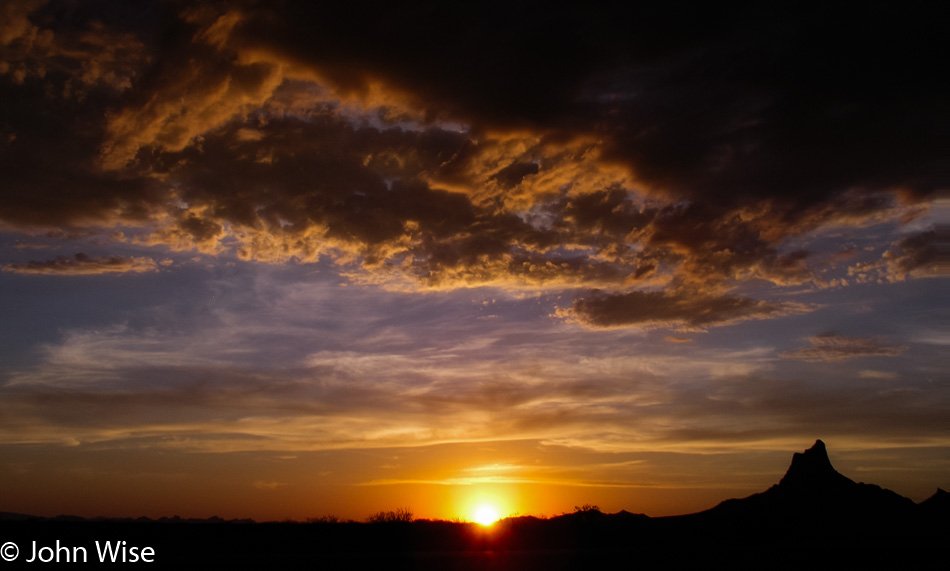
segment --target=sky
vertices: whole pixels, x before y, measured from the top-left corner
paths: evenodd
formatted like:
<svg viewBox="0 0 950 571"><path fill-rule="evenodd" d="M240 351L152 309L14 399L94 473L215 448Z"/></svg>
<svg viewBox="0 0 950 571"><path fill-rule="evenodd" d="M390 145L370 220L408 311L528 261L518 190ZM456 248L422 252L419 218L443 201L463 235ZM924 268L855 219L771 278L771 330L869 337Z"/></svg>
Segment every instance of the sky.
<svg viewBox="0 0 950 571"><path fill-rule="evenodd" d="M329 515L360 520L378 511L409 507L417 517L467 520L485 504L503 515L555 515L585 504L658 516L693 512L762 490L779 480L794 453L823 438L836 469L855 480L876 483L919 501L950 485L950 384L947 372L947 159L939 157L939 18L914 4L868 3L857 8L672 2L560 7L544 2L426 3L411 7L363 3L26 0L0 3L0 481L3 511L46 515L301 519Z"/></svg>

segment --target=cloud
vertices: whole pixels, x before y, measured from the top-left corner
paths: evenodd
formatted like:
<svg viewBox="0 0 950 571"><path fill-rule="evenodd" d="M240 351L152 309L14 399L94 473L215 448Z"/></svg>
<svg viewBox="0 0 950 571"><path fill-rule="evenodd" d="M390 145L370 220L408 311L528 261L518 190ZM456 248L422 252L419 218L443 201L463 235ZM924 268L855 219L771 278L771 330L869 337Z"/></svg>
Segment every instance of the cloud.
<svg viewBox="0 0 950 571"><path fill-rule="evenodd" d="M78 99L86 98L92 90L106 88L117 91L123 91L131 87L132 82L141 71L147 58L144 44L131 33L109 27L99 18L89 18L89 14L75 15L70 27L49 17L35 18L45 23L38 25L32 19L40 12L55 12L55 6L48 6L46 0L9 3L3 7L3 22L0 26L0 76L6 75L16 84L21 85L29 81L44 82L48 96Z"/></svg>
<svg viewBox="0 0 950 571"><path fill-rule="evenodd" d="M111 274L141 273L157 271L159 266L152 258L132 257L127 258L116 256L94 258L82 253L78 253L72 258L60 256L52 260L42 261L30 261L26 263L15 263L4 266L2 270L22 274L68 275L69 276Z"/></svg>
<svg viewBox="0 0 950 571"><path fill-rule="evenodd" d="M779 380L769 375L771 351L725 352L698 348L689 355L631 355L628 346L597 357L571 350L569 336L541 354L523 343L485 359L485 351L415 350L386 354L366 352L316 354L308 367L276 370L191 363L185 351L183 364L164 367L148 363L170 362L160 347L170 339L125 340L146 360L137 365L130 360L104 371L97 362L75 363L59 371L56 384L23 383L28 376L49 375L46 365L22 375L17 383L5 385L2 409L3 442L94 442L105 448L131 445L217 453L239 451L292 451L383 448L453 443L530 440L602 451L696 448L787 438L795 434L803 438L815 433L899 438L918 434L922 417L937 428L947 422L930 403L941 395L920 383L902 382L898 390L887 377L875 376L878 384L870 391L862 378L859 384ZM86 379L85 383L63 383L67 376ZM215 348L207 344L197 352Z"/></svg>
<svg viewBox="0 0 950 571"><path fill-rule="evenodd" d="M106 128L106 137L100 152L101 166L107 170L119 170L135 158L140 149L147 147L163 151L180 151L193 142L195 138L220 126L235 117L250 113L259 108L268 100L283 80L279 66L263 62L257 62L226 68L213 67L214 57L208 64L196 63L188 67L167 70L167 77L163 85L145 104L138 107L128 107L110 114Z"/></svg>
<svg viewBox="0 0 950 571"><path fill-rule="evenodd" d="M637 291L620 294L611 294L595 290L586 297L576 298L571 308L557 311L559 317L572 319L590 327L598 328L675 326L687 330L701 330L707 327L726 325L748 320L763 319L787 314L809 312L812 308L804 304L789 302L769 302L734 296L709 296L684 292Z"/></svg>
<svg viewBox="0 0 950 571"><path fill-rule="evenodd" d="M907 347L886 345L877 339L841 336L835 333L828 333L808 338L811 347L804 347L782 354L783 358L794 359L812 362L820 362L837 361L870 356L895 357L906 351Z"/></svg>
<svg viewBox="0 0 950 571"><path fill-rule="evenodd" d="M6 442L99 442L108 447L130 439L152 446L199 450L309 450L397 446L520 438L555 438L567 427L599 432L623 420L629 408L664 401L674 395L663 379L673 375L699 379L748 374L768 366L769 349L726 354L696 350L689 357L631 355L620 350L614 332L599 332L581 341L565 326L536 331L532 322L506 316L489 322L466 318L481 311L465 292L440 294L437 299L421 300L415 295L344 288L343 298L306 279L290 284L281 270L247 288L242 280L225 280L215 287L216 305L186 305L190 320L167 322L169 312L182 312L177 301L169 308L156 307L143 314L144 324L66 330L61 339L38 347L36 362L4 372L2 415Z"/></svg>
<svg viewBox="0 0 950 571"><path fill-rule="evenodd" d="M870 387L864 374L828 382L820 371L801 379L794 369L776 367L774 348L765 343L740 350L710 348L711 336L698 336L686 352L656 336L621 327L592 329L579 337L575 328L558 320L539 330L534 309L521 316L506 310L518 304L496 291L495 320L474 320L484 309L468 291L423 295L337 287L333 274L314 276L302 268L242 265L257 277L238 280L233 274L218 274L211 291L140 312L136 320L121 326L66 329L60 338L38 347L34 359L4 371L0 416L4 443L96 443L101 448L142 447L208 452L261 451L280 452L427 446L432 444L526 440L603 451L704 449L789 438L833 434L890 439L918 436L921 417L938 427L947 423L930 404L942 397L940 388L918 375L900 375L900 382L878 375ZM289 480L262 475L261 481ZM727 311L716 318L738 318ZM183 312L188 320L172 319Z"/></svg>
<svg viewBox="0 0 950 571"><path fill-rule="evenodd" d="M643 288L686 288L696 294L668 293L651 321L693 327L786 315L793 306L753 301L738 289L755 283L787 288L823 283L817 253L787 244L831 228L893 225L933 199L937 169L925 149L929 89L915 72L926 44L895 40L867 52L871 30L907 17L882 7L862 15L868 26L832 26L855 17L851 13L796 14L777 20L764 13L700 9L688 16L661 6L633 14L623 6L595 12L579 7L535 11L504 6L510 17L498 21L492 10L455 5L438 14L380 7L373 21L349 17L349 7L288 2L279 10L256 2L221 5L156 4L146 20L129 7L101 15L94 7L73 16L43 3L17 5L3 25L0 133L11 133L0 160L8 191L0 199L0 226L22 232L92 230L111 234L120 225L131 245L193 251L265 263L336 261L342 275L354 282L405 290L600 288L632 305ZM931 246L906 242L883 272L892 280L933 274ZM579 300L574 312L583 323L607 323L605 316L590 317L604 301ZM902 89L877 86L882 73ZM640 311L629 309L626 320L641 324Z"/></svg>
<svg viewBox="0 0 950 571"><path fill-rule="evenodd" d="M858 264L848 268L848 275L854 277L858 283L867 283L873 281L901 282L910 279L945 277L948 273L948 247L948 232L945 227L940 228L905 237L893 243L891 248L886 251L879 260Z"/></svg>
<svg viewBox="0 0 950 571"><path fill-rule="evenodd" d="M615 158L632 164L640 179L658 190L696 198L713 194L718 201L775 195L799 205L813 204L846 188L840 183L851 177L855 187L879 188L906 183L932 187L936 181L926 141L912 138L914 121L926 120L926 111L912 106L928 89L918 72L926 70L935 27L899 10L882 7L857 15L847 10L801 11L774 19L766 8L721 10L698 8L686 15L670 6L641 9L619 6L592 11L578 5L539 12L527 7L453 7L437 13L390 8L376 14L379 22L399 22L391 28L348 17L349 7L314 7L290 2L276 15L270 6L245 7L246 18L228 37L237 49L264 51L311 68L342 91L361 92L376 81L406 93L431 116L453 118L504 130L549 129L597 135ZM884 46L873 41L884 30L905 40ZM870 89L882 74L890 78L887 89ZM872 166L865 163L868 155L888 159ZM909 146L895 152L891 145L896 139ZM495 18L498 9L507 9L508 18ZM480 35L483 29L495 30L490 39Z"/></svg>

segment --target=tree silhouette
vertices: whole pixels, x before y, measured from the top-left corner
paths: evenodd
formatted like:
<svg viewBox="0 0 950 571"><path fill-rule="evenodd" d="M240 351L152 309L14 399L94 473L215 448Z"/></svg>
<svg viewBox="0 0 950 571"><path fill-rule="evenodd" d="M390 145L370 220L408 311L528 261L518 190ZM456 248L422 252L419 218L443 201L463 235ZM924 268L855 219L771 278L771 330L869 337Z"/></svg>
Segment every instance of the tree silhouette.
<svg viewBox="0 0 950 571"><path fill-rule="evenodd" d="M413 521L413 512L408 508L400 507L393 511L381 511L369 516L367 521L370 523L405 523Z"/></svg>

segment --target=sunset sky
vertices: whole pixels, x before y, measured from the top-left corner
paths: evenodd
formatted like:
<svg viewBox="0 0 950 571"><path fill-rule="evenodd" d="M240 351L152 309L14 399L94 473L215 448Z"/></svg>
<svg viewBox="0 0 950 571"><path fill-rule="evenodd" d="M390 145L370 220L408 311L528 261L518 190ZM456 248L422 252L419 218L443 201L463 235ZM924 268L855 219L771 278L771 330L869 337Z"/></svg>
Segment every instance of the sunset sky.
<svg viewBox="0 0 950 571"><path fill-rule="evenodd" d="M377 511L409 506L417 517L471 519L482 504L508 514L555 515L585 503L657 516L698 511L777 483L792 455L822 438L838 471L920 501L950 483L950 382L947 375L947 164L939 138L937 77L945 73L941 19L897 3L867 3L860 12L817 6L764 11L763 4L674 3L558 8L547 2L432 3L410 9L359 2L159 2L108 0L13 0L0 4L0 509L39 515L303 518L331 514L360 520Z"/></svg>

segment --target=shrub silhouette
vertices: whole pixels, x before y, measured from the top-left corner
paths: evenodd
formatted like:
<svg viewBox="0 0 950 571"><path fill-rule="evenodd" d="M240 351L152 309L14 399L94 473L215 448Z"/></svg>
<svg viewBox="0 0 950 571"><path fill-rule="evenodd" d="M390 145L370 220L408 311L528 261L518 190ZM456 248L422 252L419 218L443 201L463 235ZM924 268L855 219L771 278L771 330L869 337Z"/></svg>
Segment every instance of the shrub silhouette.
<svg viewBox="0 0 950 571"><path fill-rule="evenodd" d="M381 511L368 517L368 523L404 523L413 521L413 512L408 508L401 508L396 509L395 511Z"/></svg>

